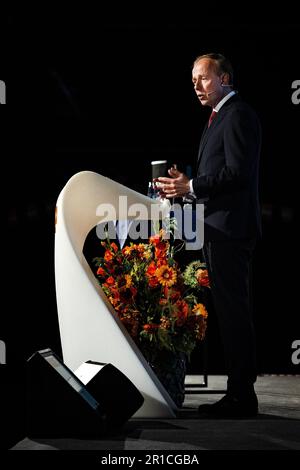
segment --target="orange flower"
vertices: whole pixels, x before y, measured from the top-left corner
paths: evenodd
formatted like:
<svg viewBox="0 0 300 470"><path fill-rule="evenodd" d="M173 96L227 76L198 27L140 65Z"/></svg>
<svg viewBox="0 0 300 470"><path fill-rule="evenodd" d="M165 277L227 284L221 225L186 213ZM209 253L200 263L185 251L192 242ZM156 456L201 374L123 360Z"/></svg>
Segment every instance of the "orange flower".
<svg viewBox="0 0 300 470"><path fill-rule="evenodd" d="M197 315L201 316L206 319L208 316L208 315L207 311L205 307L202 303L199 303L195 305L192 311L197 317Z"/></svg>
<svg viewBox="0 0 300 470"><path fill-rule="evenodd" d="M176 271L172 268L167 265L162 266L156 270L156 276L161 285L165 286L170 287L176 283L177 277Z"/></svg>
<svg viewBox="0 0 300 470"><path fill-rule="evenodd" d="M138 246L137 244L137 249L142 259L143 257L146 261L147 260L151 257L151 253L150 250L148 250L146 245L144 244L139 244Z"/></svg>
<svg viewBox="0 0 300 470"><path fill-rule="evenodd" d="M108 297L108 298L110 302L114 307L117 311L119 308L119 299L117 299L112 296Z"/></svg>
<svg viewBox="0 0 300 470"><path fill-rule="evenodd" d="M148 331L151 329L151 325L150 324L146 324L143 326L143 330Z"/></svg>
<svg viewBox="0 0 300 470"><path fill-rule="evenodd" d="M117 245L113 242L112 241L111 246L115 253L116 251L117 253L118 249Z"/></svg>
<svg viewBox="0 0 300 470"><path fill-rule="evenodd" d="M107 250L106 249L104 256L105 261L109 262L110 261L113 259L113 255L111 251Z"/></svg>
<svg viewBox="0 0 300 470"><path fill-rule="evenodd" d="M126 288L127 288L131 287L132 283L132 278L129 274L125 274L126 284Z"/></svg>
<svg viewBox="0 0 300 470"><path fill-rule="evenodd" d="M96 274L100 276L105 276L106 274L105 270L101 267L99 267Z"/></svg>
<svg viewBox="0 0 300 470"><path fill-rule="evenodd" d="M106 283L110 286L115 284L115 281L113 277L111 276L109 276L106 281Z"/></svg>
<svg viewBox="0 0 300 470"><path fill-rule="evenodd" d="M157 267L154 262L153 260L149 265L146 271L146 275L150 277L153 277L155 274L155 270L156 272Z"/></svg>
<svg viewBox="0 0 300 470"><path fill-rule="evenodd" d="M143 330L149 332L151 332L159 328L159 325L157 324L152 323L150 324L146 324L143 326Z"/></svg>
<svg viewBox="0 0 300 470"><path fill-rule="evenodd" d="M156 234L152 236L149 239L149 243L152 244L157 245L160 241L160 235L158 234Z"/></svg>
<svg viewBox="0 0 300 470"><path fill-rule="evenodd" d="M122 249L122 254L126 256L128 256L131 252L132 250L130 246L127 246Z"/></svg>
<svg viewBox="0 0 300 470"><path fill-rule="evenodd" d="M137 255L139 253L138 246L137 244L132 244L131 246L127 246L123 248L122 253L126 256L133 256L133 255L135 251Z"/></svg>

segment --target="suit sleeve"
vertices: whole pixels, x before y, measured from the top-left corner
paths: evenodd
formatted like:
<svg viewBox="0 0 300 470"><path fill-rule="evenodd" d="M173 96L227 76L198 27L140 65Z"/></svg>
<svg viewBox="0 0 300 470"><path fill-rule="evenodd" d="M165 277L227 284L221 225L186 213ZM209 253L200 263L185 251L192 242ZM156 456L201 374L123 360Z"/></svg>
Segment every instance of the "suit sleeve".
<svg viewBox="0 0 300 470"><path fill-rule="evenodd" d="M234 109L226 118L223 137L224 145L224 165L214 174L199 174L193 181L194 192L198 198L207 197L212 197L216 195L232 193L245 189L250 182L259 153L260 141L260 128L256 114L249 108L244 109Z"/></svg>

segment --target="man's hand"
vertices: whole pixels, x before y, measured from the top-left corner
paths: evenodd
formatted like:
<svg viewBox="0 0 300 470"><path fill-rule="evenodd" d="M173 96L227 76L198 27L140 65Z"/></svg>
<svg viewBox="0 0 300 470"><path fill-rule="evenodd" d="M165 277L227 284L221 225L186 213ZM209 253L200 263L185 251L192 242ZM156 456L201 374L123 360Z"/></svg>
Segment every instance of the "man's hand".
<svg viewBox="0 0 300 470"><path fill-rule="evenodd" d="M161 197L171 198L184 196L190 192L189 179L185 174L180 172L176 169L172 167L168 172L171 178L166 177L162 177L156 178L153 181L159 184L160 193Z"/></svg>

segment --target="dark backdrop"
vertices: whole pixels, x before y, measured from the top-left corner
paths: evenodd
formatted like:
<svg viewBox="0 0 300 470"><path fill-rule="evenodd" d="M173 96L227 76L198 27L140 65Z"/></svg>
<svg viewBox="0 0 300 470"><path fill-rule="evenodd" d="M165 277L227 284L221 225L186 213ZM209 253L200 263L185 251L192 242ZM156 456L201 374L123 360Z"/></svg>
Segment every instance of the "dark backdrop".
<svg viewBox="0 0 300 470"><path fill-rule="evenodd" d="M208 117L208 110L202 109L195 97L191 81L191 65L196 55L212 51L221 52L232 60L235 71L236 87L244 99L256 109L262 122L263 134L260 189L263 213L263 238L257 247L254 270L255 311L259 356L259 372L264 373L296 373L296 366L291 363L292 343L299 336L296 280L297 276L295 220L296 201L298 190L297 172L299 120L299 106L292 103L292 82L299 77L296 40L299 34L299 25L280 22L247 23L224 17L211 21L198 21L196 15L192 20L152 19L145 15L140 19L122 20L90 11L84 11L20 12L8 14L4 36L5 46L0 69L0 79L5 80L7 88L7 105L1 107L1 151L3 203L5 209L4 275L6 282L2 303L8 305L2 312L0 338L7 343L7 363L20 363L39 348L50 347L60 354L60 346L55 299L53 260L54 256L54 208L60 190L73 174L82 170L93 170L141 192L146 192L151 173L150 160L166 158L185 170L188 164L194 167L201 131ZM223 373L222 353L217 332L210 334L209 372ZM198 373L198 359L194 357L192 371Z"/></svg>

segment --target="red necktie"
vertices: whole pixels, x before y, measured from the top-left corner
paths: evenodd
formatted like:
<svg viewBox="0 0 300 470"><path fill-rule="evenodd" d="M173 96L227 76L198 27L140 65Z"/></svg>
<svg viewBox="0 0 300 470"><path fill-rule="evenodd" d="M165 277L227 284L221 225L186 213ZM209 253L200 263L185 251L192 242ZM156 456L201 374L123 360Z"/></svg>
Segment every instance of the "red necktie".
<svg viewBox="0 0 300 470"><path fill-rule="evenodd" d="M215 117L217 113L217 112L213 110L209 118L208 125L209 128L211 124L211 123Z"/></svg>

